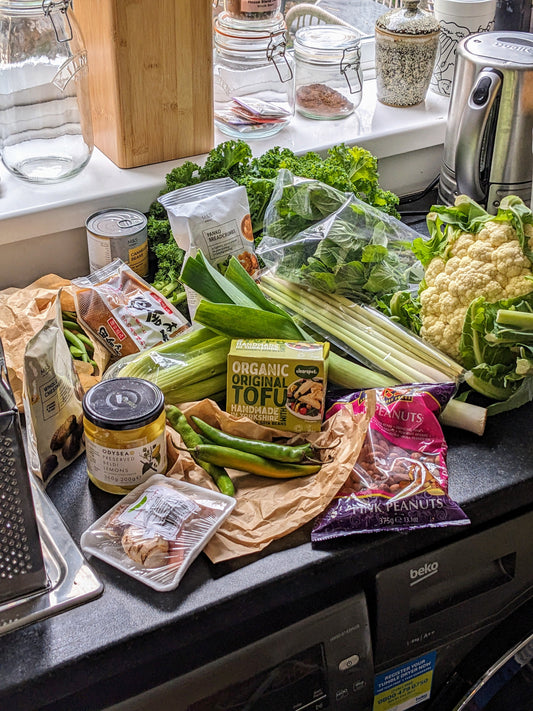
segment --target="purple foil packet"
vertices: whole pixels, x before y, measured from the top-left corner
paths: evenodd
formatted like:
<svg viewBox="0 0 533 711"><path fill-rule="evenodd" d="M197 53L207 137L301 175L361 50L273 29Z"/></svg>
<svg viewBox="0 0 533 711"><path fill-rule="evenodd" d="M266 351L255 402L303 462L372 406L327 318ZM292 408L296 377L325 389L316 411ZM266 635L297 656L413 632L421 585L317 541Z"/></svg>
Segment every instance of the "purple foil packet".
<svg viewBox="0 0 533 711"><path fill-rule="evenodd" d="M438 416L455 392L455 383L406 385L363 391L344 396L331 405L326 414L326 420L347 403L351 403L354 413L370 411L371 416L365 440L350 476L336 496L316 521L310 539L315 542L358 533L372 533L382 531L402 531L420 528L470 524L469 519L459 506L448 495L447 446Z"/></svg>

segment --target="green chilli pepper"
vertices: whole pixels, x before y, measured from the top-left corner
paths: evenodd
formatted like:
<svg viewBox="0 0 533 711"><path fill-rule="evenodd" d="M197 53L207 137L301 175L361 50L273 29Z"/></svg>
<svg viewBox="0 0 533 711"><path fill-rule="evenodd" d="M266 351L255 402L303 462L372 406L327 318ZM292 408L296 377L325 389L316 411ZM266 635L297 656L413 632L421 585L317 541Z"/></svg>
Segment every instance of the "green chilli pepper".
<svg viewBox="0 0 533 711"><path fill-rule="evenodd" d="M195 455L194 451L196 447L204 444L204 438L200 435L190 426L184 413L175 406L169 405L166 408L166 417L172 428L178 432L187 448L191 451L195 460L211 477L221 492L229 496L235 496L235 491L233 482L223 467L217 465L213 463L203 460Z"/></svg>
<svg viewBox="0 0 533 711"><path fill-rule="evenodd" d="M316 474L321 468L321 464L294 464L275 461L259 456L227 447L216 445L199 444L192 449L193 455L203 462L208 462L221 467L229 467L241 471L267 477L280 479L305 476Z"/></svg>
<svg viewBox="0 0 533 711"><path fill-rule="evenodd" d="M199 418L194 416L191 419L202 433L215 444L264 457L275 461L291 463L300 463L305 459L313 456L314 452L312 446L307 443L300 445L286 445L260 440L248 439L227 434L203 421Z"/></svg>

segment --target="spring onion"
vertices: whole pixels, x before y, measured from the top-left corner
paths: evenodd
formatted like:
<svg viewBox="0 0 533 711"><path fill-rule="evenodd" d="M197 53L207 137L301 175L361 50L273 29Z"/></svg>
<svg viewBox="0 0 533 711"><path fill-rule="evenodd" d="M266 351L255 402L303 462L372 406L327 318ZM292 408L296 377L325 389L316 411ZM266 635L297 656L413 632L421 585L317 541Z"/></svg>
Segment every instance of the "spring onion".
<svg viewBox="0 0 533 711"><path fill-rule="evenodd" d="M305 322L311 324L332 340L338 342L364 362L390 375L395 383L425 382L430 383L460 381L464 375L464 369L447 356L369 307L358 305L342 297L313 291L271 276L264 276L261 281L260 289L275 302L303 318ZM471 431L479 435L483 434L486 421L486 409L466 402L451 400L441 415L441 421L446 424Z"/></svg>
<svg viewBox="0 0 533 711"><path fill-rule="evenodd" d="M266 276L261 279L261 290L275 302L284 306L321 330L326 331L334 338L340 341L371 367L376 367L402 382L425 382L432 383L456 381L462 377L464 369L450 358L393 322L372 308L356 304L341 296L326 294L296 285L276 277Z"/></svg>

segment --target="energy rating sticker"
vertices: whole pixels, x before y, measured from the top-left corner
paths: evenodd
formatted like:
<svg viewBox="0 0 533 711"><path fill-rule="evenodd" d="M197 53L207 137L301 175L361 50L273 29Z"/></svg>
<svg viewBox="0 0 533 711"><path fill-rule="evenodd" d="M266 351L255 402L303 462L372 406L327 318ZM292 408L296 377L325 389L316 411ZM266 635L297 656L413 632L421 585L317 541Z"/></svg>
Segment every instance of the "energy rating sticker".
<svg viewBox="0 0 533 711"><path fill-rule="evenodd" d="M434 651L385 672L376 675L374 685L374 700L373 711L404 711L426 700L430 697L433 674L436 660L436 652Z"/></svg>

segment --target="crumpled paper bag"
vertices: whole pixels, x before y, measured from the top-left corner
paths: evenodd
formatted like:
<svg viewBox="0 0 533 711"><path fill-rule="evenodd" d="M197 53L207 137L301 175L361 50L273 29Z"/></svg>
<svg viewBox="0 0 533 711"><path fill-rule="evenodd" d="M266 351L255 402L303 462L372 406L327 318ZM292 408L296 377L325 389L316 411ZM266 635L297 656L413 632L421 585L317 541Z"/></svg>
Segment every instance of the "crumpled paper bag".
<svg viewBox="0 0 533 711"><path fill-rule="evenodd" d="M61 288L61 302L63 310L75 311L73 291L70 281L50 273L24 288L9 288L0 292L0 335L4 348L9 379L19 410L23 410L22 394L24 354L27 342L42 328L46 321L54 317L54 304ZM79 361L74 361L83 389L86 390L100 380L100 376L91 374L93 369L90 364ZM108 356L99 344L95 344L95 352L94 359L102 373L108 360Z"/></svg>
<svg viewBox="0 0 533 711"><path fill-rule="evenodd" d="M305 477L288 479L272 479L226 469L235 483L237 504L231 515L208 543L204 551L213 563L261 551L273 541L289 534L308 522L324 510L347 479L358 457L368 426L367 414L355 415L350 407L345 407L325 422L321 432L294 435L290 443L308 441L322 447L334 446L323 451L324 464L317 474ZM278 437L286 438L288 433L265 427L246 418L237 418L223 411L211 399L184 404L179 407L188 418L194 415L230 434L271 441ZM217 491L216 486L207 473L197 465L189 454L177 448L184 447L181 438L170 426L167 431L169 467L166 475Z"/></svg>

